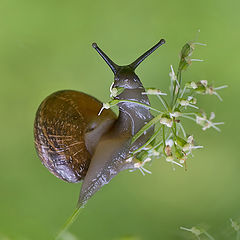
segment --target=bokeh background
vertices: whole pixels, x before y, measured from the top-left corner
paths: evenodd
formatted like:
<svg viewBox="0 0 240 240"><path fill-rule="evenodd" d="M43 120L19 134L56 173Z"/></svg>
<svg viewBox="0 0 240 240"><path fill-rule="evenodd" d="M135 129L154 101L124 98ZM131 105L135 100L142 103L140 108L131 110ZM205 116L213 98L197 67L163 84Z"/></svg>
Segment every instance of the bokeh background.
<svg viewBox="0 0 240 240"><path fill-rule="evenodd" d="M163 1L159 0L139 1L132 0L108 1L43 0L39 1L23 0L0 0L0 175L0 239L51 240L75 207L81 184L66 184L52 175L41 165L35 151L33 141L33 122L38 105L48 95L57 90L64 89L74 89L88 93L103 101L108 101L109 87L113 79L112 72L92 48L91 43L96 41L109 56L119 64L128 64L159 40L165 38L167 43L159 49L136 70L145 87L157 87L167 91L169 84L169 65L177 66L180 49L189 40L196 40L207 44L207 47L198 46L194 54L195 58L205 59L204 63L193 63L191 69L184 74L185 81L206 79L217 86L228 84L228 88L219 92L225 101L221 102L214 95L200 98L201 104L208 112L214 111L217 116L216 120L225 122L220 133L210 129L203 133L200 127L189 124L189 131L193 133L199 144L206 147L196 152L194 159L188 162L188 172L178 168L174 171L170 165L161 160L155 161L149 168L153 175L142 176L139 170L133 173L125 172L121 173L91 199L71 229L72 239L87 240L97 239L116 240L128 235L140 240L153 239L195 239L192 235L179 230L180 226L191 227L199 224L218 239L235 239L234 233L230 226L229 218L239 219L240 213L239 109L239 92L240 88L239 73L240 60L239 1L211 0ZM201 29L201 33L197 34L197 29Z"/></svg>

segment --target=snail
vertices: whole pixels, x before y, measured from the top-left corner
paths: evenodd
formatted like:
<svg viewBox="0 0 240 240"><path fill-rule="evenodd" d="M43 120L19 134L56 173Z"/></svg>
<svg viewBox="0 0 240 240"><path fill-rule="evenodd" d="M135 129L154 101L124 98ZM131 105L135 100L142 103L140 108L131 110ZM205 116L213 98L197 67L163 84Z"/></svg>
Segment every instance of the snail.
<svg viewBox="0 0 240 240"><path fill-rule="evenodd" d="M129 157L132 152L142 146L151 137L154 132L154 127L150 128L133 143L131 143L132 137L147 123L153 118L149 108L150 104L147 95L143 94L145 90L135 71L140 63L160 46L166 42L162 38L160 41L129 65L123 66L118 66L100 49L96 43L92 44L93 48L98 52L111 69L114 74L114 82L112 87L117 89L121 88L123 91L113 98L120 100L128 100L118 102L119 113L118 116L110 109L105 109L99 114L102 109L103 104L95 98L87 94L78 91L68 90L57 91L46 98L40 105L37 111L34 124L34 130L35 146L39 157L44 165L53 174L57 177L67 182L76 183L83 181L78 202L78 206L82 206L101 188L106 184L121 171L128 169L137 169L133 161L129 161Z"/></svg>

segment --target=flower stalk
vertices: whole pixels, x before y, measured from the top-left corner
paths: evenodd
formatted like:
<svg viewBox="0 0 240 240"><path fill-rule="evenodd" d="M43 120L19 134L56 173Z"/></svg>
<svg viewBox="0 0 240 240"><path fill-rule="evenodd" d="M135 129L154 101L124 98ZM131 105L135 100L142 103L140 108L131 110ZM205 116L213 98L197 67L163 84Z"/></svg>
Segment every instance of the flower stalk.
<svg viewBox="0 0 240 240"><path fill-rule="evenodd" d="M111 100L108 102L103 104L103 106L99 113L99 116L103 110L110 108L122 102L133 102L144 106L150 109L153 113L155 115L153 119L144 125L132 138L132 143L133 143L150 128L154 126L155 132L152 136L146 143L130 154L129 159L136 162L136 164L141 172L147 172L143 167L144 164L156 158L163 158L169 163L183 167L183 163L186 170L186 162L192 155L192 150L203 148L203 146L199 146L196 144L192 134L188 134L187 126L184 119L188 119L201 126L203 131L212 128L220 132L218 125L224 124L221 122L213 122L215 115L212 111L209 117L207 115L197 103L198 95L216 95L221 102L222 99L218 92L220 90L227 87L226 85L215 87L206 80L192 81L184 83L183 78L183 72L189 69L193 61L203 61L198 59L192 59L191 57L195 49L195 45L205 45L198 43L188 42L181 49L179 62L176 74L172 65L170 67L170 89L169 100L166 92L156 88L146 88L142 94L150 96L157 97L160 103L158 107L156 108L140 103L128 100L117 100L113 98L125 89L120 88L118 89L110 87L110 94Z"/></svg>

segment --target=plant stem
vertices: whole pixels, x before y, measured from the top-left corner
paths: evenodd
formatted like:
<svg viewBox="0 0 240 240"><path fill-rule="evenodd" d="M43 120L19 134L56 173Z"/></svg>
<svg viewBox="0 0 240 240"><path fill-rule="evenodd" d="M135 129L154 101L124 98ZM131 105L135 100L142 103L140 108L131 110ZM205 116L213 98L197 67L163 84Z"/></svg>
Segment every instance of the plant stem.
<svg viewBox="0 0 240 240"><path fill-rule="evenodd" d="M159 95L157 95L157 96L163 105L166 111L167 110L168 112L168 105L165 99Z"/></svg>
<svg viewBox="0 0 240 240"><path fill-rule="evenodd" d="M162 114L160 114L155 117L145 125L133 136L131 144L133 144L142 134L152 126L156 124L160 119L162 116Z"/></svg>
<svg viewBox="0 0 240 240"><path fill-rule="evenodd" d="M154 133L148 141L143 145L133 152L133 155L139 152L152 142L157 136L160 132L161 128L161 127L156 131Z"/></svg>
<svg viewBox="0 0 240 240"><path fill-rule="evenodd" d="M56 238L55 238L56 240L60 239L60 238L73 223L77 218L80 212L83 207L84 206L79 206L81 207L76 208L72 215L71 215L62 227L58 233Z"/></svg>
<svg viewBox="0 0 240 240"><path fill-rule="evenodd" d="M163 139L163 151L164 155L166 155L165 150L166 146L165 133L165 127L163 124L162 129L162 133L163 137L162 135Z"/></svg>
<svg viewBox="0 0 240 240"><path fill-rule="evenodd" d="M208 232L204 231L203 234L204 234L211 240L215 240Z"/></svg>

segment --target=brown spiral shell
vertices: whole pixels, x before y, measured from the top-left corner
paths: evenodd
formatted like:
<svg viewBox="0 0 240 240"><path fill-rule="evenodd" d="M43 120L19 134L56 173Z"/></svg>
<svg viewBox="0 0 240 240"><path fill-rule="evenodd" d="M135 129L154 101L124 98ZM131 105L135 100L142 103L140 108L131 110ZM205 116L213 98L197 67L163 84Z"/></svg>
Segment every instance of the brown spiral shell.
<svg viewBox="0 0 240 240"><path fill-rule="evenodd" d="M91 150L86 146L85 139L86 134L92 131L102 124L105 120L109 120L110 123L115 121L116 115L110 110L105 110L99 117L98 114L102 106L102 103L93 97L81 92L69 90L62 90L54 93L47 97L40 105L36 114L34 125L34 130L35 146L38 154L44 166L48 168L50 172L59 178L69 182L78 182L84 179L91 160Z"/></svg>

